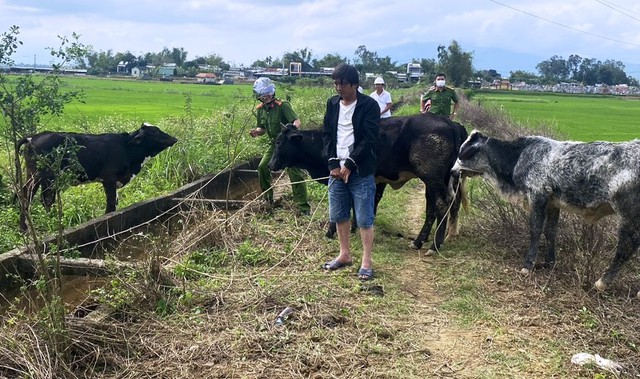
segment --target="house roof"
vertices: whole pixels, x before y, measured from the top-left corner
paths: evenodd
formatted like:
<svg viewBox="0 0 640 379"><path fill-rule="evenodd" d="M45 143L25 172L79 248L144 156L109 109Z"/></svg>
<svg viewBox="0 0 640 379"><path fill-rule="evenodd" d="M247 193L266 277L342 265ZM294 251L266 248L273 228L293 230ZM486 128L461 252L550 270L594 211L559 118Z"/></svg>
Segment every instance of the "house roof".
<svg viewBox="0 0 640 379"><path fill-rule="evenodd" d="M195 76L198 78L216 78L217 76L213 73L199 73Z"/></svg>

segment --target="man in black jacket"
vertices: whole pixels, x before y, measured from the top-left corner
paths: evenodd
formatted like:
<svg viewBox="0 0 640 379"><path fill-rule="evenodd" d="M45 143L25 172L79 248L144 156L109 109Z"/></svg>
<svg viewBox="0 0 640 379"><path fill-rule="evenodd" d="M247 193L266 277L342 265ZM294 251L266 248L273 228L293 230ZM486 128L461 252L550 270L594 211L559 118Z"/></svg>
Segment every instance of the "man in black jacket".
<svg viewBox="0 0 640 379"><path fill-rule="evenodd" d="M322 266L327 270L335 270L352 264L349 242L350 227L349 222L352 203L355 210L363 247L363 255L358 275L361 280L373 279L372 256L374 233L374 212L376 157L376 147L380 116L380 109L376 101L358 91L359 75L355 67L345 64L340 64L334 70L332 75L337 95L328 100L323 125L324 156L328 158L328 169L330 173L329 188L329 205L330 221L336 223L340 247L339 256Z"/></svg>

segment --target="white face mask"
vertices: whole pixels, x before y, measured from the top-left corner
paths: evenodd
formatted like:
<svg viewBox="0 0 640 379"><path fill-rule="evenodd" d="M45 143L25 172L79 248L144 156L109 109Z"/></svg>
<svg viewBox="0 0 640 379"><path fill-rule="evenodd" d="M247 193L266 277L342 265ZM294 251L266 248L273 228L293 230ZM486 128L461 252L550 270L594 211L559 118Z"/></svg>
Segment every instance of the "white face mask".
<svg viewBox="0 0 640 379"><path fill-rule="evenodd" d="M436 80L436 86L439 87L444 87L445 85L445 80Z"/></svg>

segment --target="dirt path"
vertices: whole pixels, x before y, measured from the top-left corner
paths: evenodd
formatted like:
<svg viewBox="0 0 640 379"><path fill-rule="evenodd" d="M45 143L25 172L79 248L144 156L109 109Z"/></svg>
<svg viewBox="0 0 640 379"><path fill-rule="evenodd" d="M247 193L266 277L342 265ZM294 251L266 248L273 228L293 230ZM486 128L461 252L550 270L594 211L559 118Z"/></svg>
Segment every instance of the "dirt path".
<svg viewBox="0 0 640 379"><path fill-rule="evenodd" d="M412 312L412 316L414 328L409 332L416 341L421 341L425 362L425 369L434 377L478 377L474 373L482 364L483 349L492 333L491 329L480 327L469 329L460 327L448 316L438 309L447 300L438 290L439 285L434 270L434 265L442 264L442 258L423 256L427 249L417 251L407 248L407 255L405 265L394 273L403 291L409 294L415 301ZM409 225L408 234L414 236L418 234L424 221L425 210L423 186L418 190L412 192L412 198L407 203L416 205L408 207L408 213L407 220Z"/></svg>

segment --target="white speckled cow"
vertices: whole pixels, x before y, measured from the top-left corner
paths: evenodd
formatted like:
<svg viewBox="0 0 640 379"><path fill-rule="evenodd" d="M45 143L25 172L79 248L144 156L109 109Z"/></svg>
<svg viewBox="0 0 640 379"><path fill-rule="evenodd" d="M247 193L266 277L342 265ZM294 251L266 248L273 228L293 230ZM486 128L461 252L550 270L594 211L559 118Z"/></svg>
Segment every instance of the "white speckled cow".
<svg viewBox="0 0 640 379"><path fill-rule="evenodd" d="M621 143L601 142L585 143L556 141L545 137L533 136L506 141L488 137L475 130L462 145L458 159L452 170L454 175L480 175L494 185L501 195L512 202L519 203L530 209L530 246L521 272L527 274L532 270L541 234L545 235L547 242L547 264L553 264L555 260L555 242L560 208L567 209L581 215L589 222L595 222L604 216L615 214L619 216L617 251L613 261L595 285L598 290L605 290L614 278L623 264L634 254L640 245L640 140Z"/></svg>

